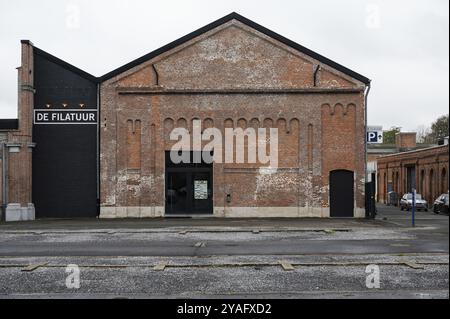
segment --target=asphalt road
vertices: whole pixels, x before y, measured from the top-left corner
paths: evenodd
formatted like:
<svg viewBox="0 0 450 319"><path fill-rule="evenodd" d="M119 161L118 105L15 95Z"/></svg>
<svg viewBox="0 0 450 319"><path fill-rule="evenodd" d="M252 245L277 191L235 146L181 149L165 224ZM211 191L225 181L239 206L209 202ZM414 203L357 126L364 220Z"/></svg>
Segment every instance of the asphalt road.
<svg viewBox="0 0 450 319"><path fill-rule="evenodd" d="M448 217L426 212L418 212L415 229L411 227L411 214L394 207L380 206L377 220L331 219L258 219L231 220L207 218L197 219L116 220L46 220L33 222L0 224L0 298L46 298L50 297L77 298L177 298L218 297L290 298L448 298L448 228ZM67 289L65 282L67 276L66 267L69 263L80 266L81 284L79 289ZM365 286L367 265L376 265L380 268L381 288L369 289ZM280 261L291 263L293 270L286 270L281 266ZM40 266L30 271L21 271L29 265ZM153 267L164 263L163 271L158 271Z"/></svg>

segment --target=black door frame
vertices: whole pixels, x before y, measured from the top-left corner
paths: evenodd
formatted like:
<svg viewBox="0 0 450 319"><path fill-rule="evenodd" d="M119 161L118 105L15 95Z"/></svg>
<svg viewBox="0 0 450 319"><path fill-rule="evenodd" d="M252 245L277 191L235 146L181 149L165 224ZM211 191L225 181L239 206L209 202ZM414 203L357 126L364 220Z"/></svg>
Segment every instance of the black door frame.
<svg viewBox="0 0 450 319"><path fill-rule="evenodd" d="M214 206L213 201L214 188L213 177L213 168L211 163L211 167L169 167L165 166L165 198L164 202L165 206L165 216L188 215L212 215ZM186 184L190 186L187 189L187 199L188 197L187 203L186 212L182 213L176 212L169 212L167 205L169 177L169 173L177 173L186 174ZM193 181L194 179L191 177L196 173L209 173L209 178L211 190L211 198L207 200L211 203L209 208L207 212L199 212L194 211L193 202L193 190L194 192Z"/></svg>
<svg viewBox="0 0 450 319"><path fill-rule="evenodd" d="M354 217L355 207L354 200L355 202L355 187L354 183L355 181L354 172L349 170L341 169L337 170L330 171L329 176L329 197L330 217L337 217L350 218ZM335 183L332 179L333 173L337 174L341 173L350 174L347 176L341 176L345 180L342 182L347 182L346 178L351 174L351 189L352 195L351 206L349 202L344 202L345 198L340 198L341 202L335 201L339 198L334 198L335 196L339 196L339 193L346 190L350 186L345 184L341 182L337 185L332 185ZM348 209L346 209L351 207L351 215L347 213ZM335 207L336 204L339 207Z"/></svg>

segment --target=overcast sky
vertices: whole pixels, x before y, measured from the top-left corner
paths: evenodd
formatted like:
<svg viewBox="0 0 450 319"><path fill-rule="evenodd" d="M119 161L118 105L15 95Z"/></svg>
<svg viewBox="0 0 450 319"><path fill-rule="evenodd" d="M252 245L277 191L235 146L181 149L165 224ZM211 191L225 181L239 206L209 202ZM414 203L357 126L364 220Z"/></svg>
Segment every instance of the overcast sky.
<svg viewBox="0 0 450 319"><path fill-rule="evenodd" d="M428 125L439 116L448 113L449 97L449 0L384 0L339 0L281 0L273 1L251 0L181 0L177 1L121 0L37 0L0 0L0 118L13 118L17 116L17 68L20 64L20 39L29 39L38 47L96 76L100 76L167 43L234 11L272 30L372 79L372 88L369 98L368 122L372 125L383 125L384 129L394 126L400 126L405 130L414 130L421 125Z"/></svg>

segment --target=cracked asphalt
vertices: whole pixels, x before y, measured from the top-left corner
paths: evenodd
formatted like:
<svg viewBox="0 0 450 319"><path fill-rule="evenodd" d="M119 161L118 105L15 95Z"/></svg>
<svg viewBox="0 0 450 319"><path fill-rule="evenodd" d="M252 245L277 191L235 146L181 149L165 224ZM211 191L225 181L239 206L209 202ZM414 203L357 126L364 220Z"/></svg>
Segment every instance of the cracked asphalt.
<svg viewBox="0 0 450 319"><path fill-rule="evenodd" d="M118 220L42 220L31 222L0 224L0 298L266 298L449 298L448 216L435 215L429 212L418 212L415 229L411 227L411 215L394 207L380 206L377 220L331 219L233 219L229 220L208 218L194 219ZM74 263L80 268L80 289L66 288L66 266ZM367 265L378 265L380 273L380 289L366 288ZM293 265L293 270L284 270L280 261ZM29 264L34 266L31 271L23 271ZM156 270L155 265L163 265L163 270Z"/></svg>

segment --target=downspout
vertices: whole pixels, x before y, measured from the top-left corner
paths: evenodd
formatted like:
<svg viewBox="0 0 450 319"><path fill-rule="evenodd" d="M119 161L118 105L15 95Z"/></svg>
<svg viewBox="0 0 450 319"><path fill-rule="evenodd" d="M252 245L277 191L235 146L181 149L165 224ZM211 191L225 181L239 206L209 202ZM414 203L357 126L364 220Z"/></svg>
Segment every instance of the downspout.
<svg viewBox="0 0 450 319"><path fill-rule="evenodd" d="M159 75L157 70L154 64L152 63L151 65L153 70L155 74L155 78L156 86L159 86Z"/></svg>
<svg viewBox="0 0 450 319"><path fill-rule="evenodd" d="M367 162L368 158L367 149L367 127L368 123L367 114L368 96L370 92L371 86L371 82L370 79L365 93L364 104L364 115L365 119L364 134L365 157L364 166L364 175L365 173L364 180L365 181L364 188L367 182L367 179L368 175L367 168ZM370 218L371 217L366 210L366 218Z"/></svg>
<svg viewBox="0 0 450 319"><path fill-rule="evenodd" d="M100 118L101 120L100 105L100 82L98 82L97 85L97 137L96 158L97 178L96 176L97 182L97 218L99 218L100 214L100 131L101 127L100 122L101 124Z"/></svg>
<svg viewBox="0 0 450 319"><path fill-rule="evenodd" d="M1 220L5 222L6 213L6 209L8 202L8 167L7 151L6 142L3 142L2 145L2 176L2 213Z"/></svg>
<svg viewBox="0 0 450 319"><path fill-rule="evenodd" d="M320 65L317 65L317 66L314 72L313 79L313 86L316 87L317 85L317 74L320 69Z"/></svg>

